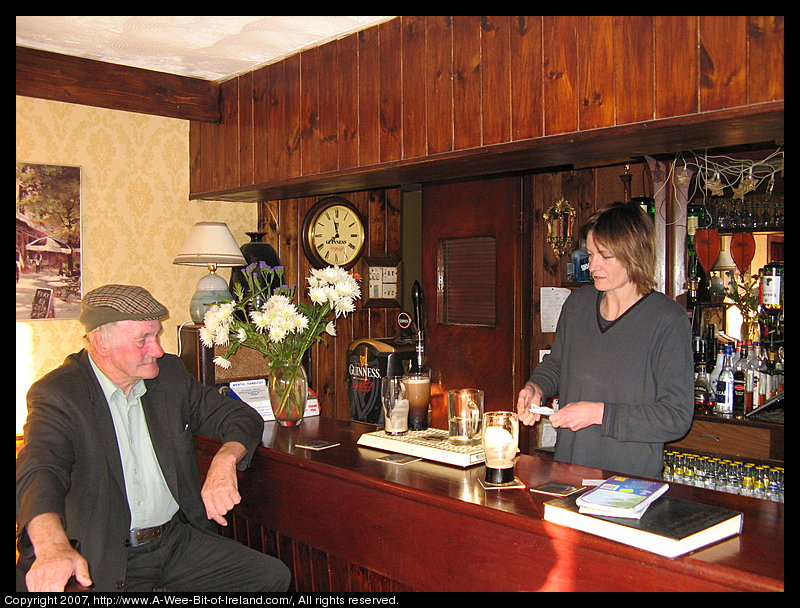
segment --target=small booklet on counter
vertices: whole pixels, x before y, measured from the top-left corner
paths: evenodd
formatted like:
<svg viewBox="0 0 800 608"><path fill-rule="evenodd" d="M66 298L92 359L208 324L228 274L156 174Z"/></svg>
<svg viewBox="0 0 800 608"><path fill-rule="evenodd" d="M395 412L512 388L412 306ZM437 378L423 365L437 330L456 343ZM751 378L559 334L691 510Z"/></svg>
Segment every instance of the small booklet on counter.
<svg viewBox="0 0 800 608"><path fill-rule="evenodd" d="M667 496L663 496L653 502L640 519L602 516L580 513L575 495L548 501L544 503L544 520L592 534L670 558L675 558L727 538L741 533L743 522L742 513L722 508Z"/></svg>
<svg viewBox="0 0 800 608"><path fill-rule="evenodd" d="M595 488L579 496L576 501L581 513L640 519L649 506L669 488L668 483L622 476L612 476Z"/></svg>

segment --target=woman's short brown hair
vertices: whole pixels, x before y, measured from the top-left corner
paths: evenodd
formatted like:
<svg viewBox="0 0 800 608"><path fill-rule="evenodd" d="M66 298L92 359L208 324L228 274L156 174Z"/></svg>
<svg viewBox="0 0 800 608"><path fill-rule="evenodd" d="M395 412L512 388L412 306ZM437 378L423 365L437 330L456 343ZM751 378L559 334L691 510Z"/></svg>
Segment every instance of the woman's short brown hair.
<svg viewBox="0 0 800 608"><path fill-rule="evenodd" d="M581 237L585 239L591 231L594 241L620 260L627 271L630 279L636 286L641 296L647 293L656 287L655 275L656 259L655 232L653 222L638 204L614 202L599 209L586 221L581 230Z"/></svg>

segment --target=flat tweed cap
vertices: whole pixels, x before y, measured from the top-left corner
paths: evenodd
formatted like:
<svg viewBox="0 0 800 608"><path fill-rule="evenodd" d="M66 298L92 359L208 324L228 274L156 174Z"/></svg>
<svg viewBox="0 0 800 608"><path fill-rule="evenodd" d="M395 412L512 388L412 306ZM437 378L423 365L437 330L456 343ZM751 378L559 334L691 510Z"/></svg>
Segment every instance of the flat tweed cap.
<svg viewBox="0 0 800 608"><path fill-rule="evenodd" d="M159 320L168 316L168 310L160 303L144 288L137 286L110 284L102 286L87 293L82 300L82 310L79 320L84 326L87 333L104 324L126 320Z"/></svg>

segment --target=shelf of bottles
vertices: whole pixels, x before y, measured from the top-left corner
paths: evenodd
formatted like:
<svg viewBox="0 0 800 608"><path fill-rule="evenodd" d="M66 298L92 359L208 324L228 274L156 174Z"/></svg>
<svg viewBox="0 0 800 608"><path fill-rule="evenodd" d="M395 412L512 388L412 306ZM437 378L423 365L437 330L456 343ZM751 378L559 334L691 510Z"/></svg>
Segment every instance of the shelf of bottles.
<svg viewBox="0 0 800 608"><path fill-rule="evenodd" d="M695 411L704 414L714 414L724 418L741 417L764 405L769 400L778 397L784 390L784 370L782 337L776 334L764 333L770 331L766 322L762 329L763 347L760 341L743 340L736 353L730 344L725 345L714 336L714 327L707 327L705 336L695 341Z"/></svg>
<svg viewBox="0 0 800 608"><path fill-rule="evenodd" d="M663 480L730 493L744 495L777 502L784 502L784 468L750 462L669 450L665 450L664 457Z"/></svg>
<svg viewBox="0 0 800 608"><path fill-rule="evenodd" d="M714 265L706 269L699 260L695 246L695 235L702 227L731 230L755 230L755 221L762 228L783 228L782 207L772 206L769 193L762 202L769 215L760 215L755 204L728 205L728 201L702 204L690 203L687 207L687 307L692 317L692 333L695 369L695 404L697 411L729 417L742 416L761 406L768 400L783 392L784 376L783 354L784 318L784 264L782 260L769 262L754 274L750 271L748 259L745 268L737 269L733 262L742 265L741 257L735 261L723 247ZM722 333L713 323L705 323L704 308L718 306L723 312L735 302L749 321L747 331L743 328L739 342ZM730 261L720 263L724 252Z"/></svg>

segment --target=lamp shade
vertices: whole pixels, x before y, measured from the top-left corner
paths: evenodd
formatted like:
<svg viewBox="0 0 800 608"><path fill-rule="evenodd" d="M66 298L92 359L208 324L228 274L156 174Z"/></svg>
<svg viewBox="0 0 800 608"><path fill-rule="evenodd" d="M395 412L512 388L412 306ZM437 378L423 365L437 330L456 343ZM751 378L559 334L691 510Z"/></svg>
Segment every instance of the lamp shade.
<svg viewBox="0 0 800 608"><path fill-rule="evenodd" d="M183 245L172 263L180 265L203 266L214 265L226 267L241 266L247 264L236 242L227 225L222 222L197 222L191 230Z"/></svg>
<svg viewBox="0 0 800 608"><path fill-rule="evenodd" d="M736 265L734 260L730 253L730 248L731 236L728 235L720 237L722 242L719 253L711 269L713 271L723 271L736 270Z"/></svg>

